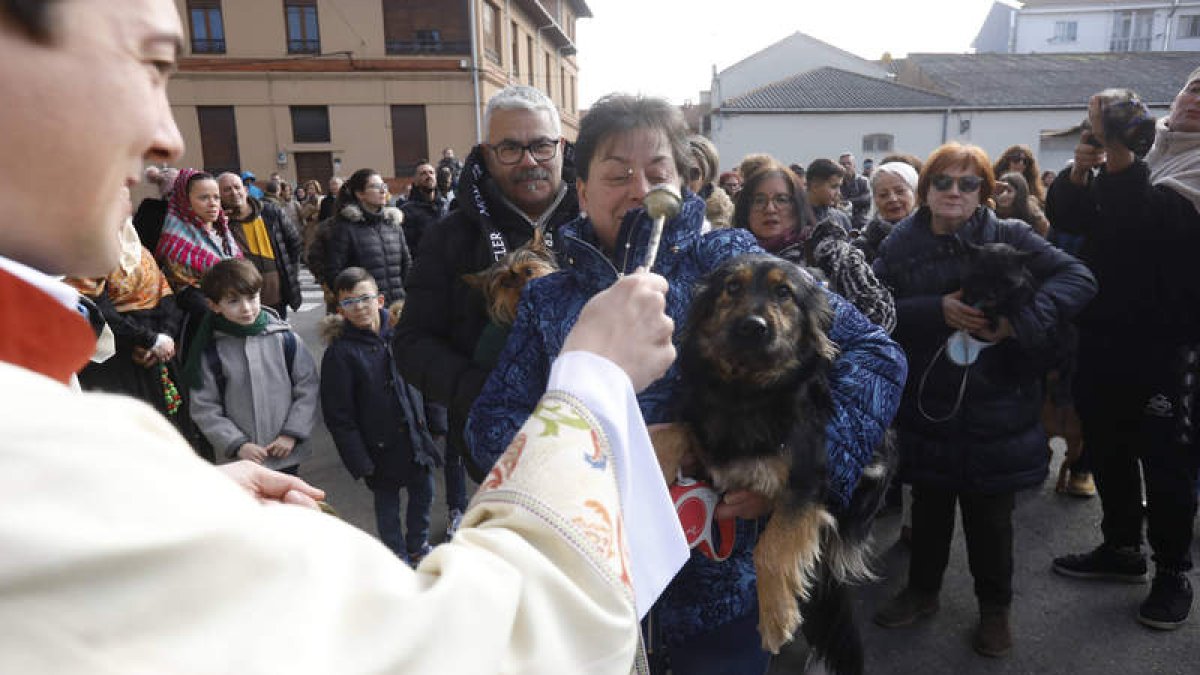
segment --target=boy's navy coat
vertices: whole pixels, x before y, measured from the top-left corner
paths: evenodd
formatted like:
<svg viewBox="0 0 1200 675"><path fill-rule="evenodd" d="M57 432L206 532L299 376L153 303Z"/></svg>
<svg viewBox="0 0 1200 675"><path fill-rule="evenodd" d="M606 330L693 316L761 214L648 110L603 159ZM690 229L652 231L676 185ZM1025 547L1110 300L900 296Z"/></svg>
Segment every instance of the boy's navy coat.
<svg viewBox="0 0 1200 675"><path fill-rule="evenodd" d="M446 434L445 409L430 406L428 412L419 391L399 378L390 347L392 329L385 310L381 310L381 333L360 329L338 315L325 318L322 330L329 344L323 356L321 370L321 399L324 419L346 467L355 478L365 478L370 487L403 487L417 465L441 466L443 460L431 436Z"/></svg>

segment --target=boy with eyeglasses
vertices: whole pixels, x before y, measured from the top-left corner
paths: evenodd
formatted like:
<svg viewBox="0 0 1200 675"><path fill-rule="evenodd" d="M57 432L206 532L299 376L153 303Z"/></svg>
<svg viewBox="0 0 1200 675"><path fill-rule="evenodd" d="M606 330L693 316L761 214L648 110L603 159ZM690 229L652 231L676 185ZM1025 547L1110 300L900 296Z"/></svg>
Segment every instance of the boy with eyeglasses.
<svg viewBox="0 0 1200 675"><path fill-rule="evenodd" d="M432 436L446 434L444 414L426 408L421 393L399 376L391 350L392 320L374 278L363 268L351 267L340 272L332 283L337 299L337 314L325 318L322 332L329 344L322 359L320 389L324 419L347 470L356 479L363 478L373 493L377 527L381 541L399 557L414 566L432 550L428 541L434 486L434 468L442 466L443 458ZM400 520L400 490L408 490L408 506L403 527Z"/></svg>
<svg viewBox="0 0 1200 675"><path fill-rule="evenodd" d="M202 277L200 287L212 313L203 319L186 360L184 378L193 389L190 410L193 421L214 447L217 464L243 459L295 475L301 463L311 457L311 449L303 442L311 432L315 418L318 389L316 363L289 325L268 307L261 306L262 277L253 264L243 259L229 259L216 264Z"/></svg>

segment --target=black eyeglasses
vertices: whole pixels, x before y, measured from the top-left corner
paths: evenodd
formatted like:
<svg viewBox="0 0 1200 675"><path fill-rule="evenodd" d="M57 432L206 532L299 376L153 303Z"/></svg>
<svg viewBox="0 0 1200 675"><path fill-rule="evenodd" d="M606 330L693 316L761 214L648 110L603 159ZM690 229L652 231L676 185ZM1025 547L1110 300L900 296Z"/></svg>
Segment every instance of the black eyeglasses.
<svg viewBox="0 0 1200 675"><path fill-rule="evenodd" d="M499 162L504 165L514 165L519 163L527 151L536 162L543 162L551 160L558 154L559 140L542 138L535 140L528 144L524 145L511 141L504 141L498 144L488 146L495 154Z"/></svg>
<svg viewBox="0 0 1200 675"><path fill-rule="evenodd" d="M753 209L762 211L766 209L769 204L773 204L778 211L785 211L791 209L793 205L793 199L790 195L784 194L778 194L769 196L760 194L755 194L752 198L750 203Z"/></svg>
<svg viewBox="0 0 1200 675"><path fill-rule="evenodd" d="M956 183L959 191L964 194L968 193L972 193L980 189L983 179L977 176L968 175L955 178L945 174L939 174L932 177L930 185L935 189L942 192L947 191Z"/></svg>

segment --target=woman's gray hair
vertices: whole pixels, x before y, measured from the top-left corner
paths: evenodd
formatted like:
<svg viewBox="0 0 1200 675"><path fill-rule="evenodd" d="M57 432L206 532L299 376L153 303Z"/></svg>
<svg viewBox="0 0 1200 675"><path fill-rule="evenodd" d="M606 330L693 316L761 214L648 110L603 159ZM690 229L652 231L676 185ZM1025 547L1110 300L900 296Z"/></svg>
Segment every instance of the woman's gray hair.
<svg viewBox="0 0 1200 675"><path fill-rule="evenodd" d="M707 184L715 181L719 172L719 154L714 144L707 138L701 135L691 135L688 140L690 153L693 160L693 165L700 170L702 174L701 178L703 183Z"/></svg>
<svg viewBox="0 0 1200 675"><path fill-rule="evenodd" d="M485 110L484 129L489 129L493 113L498 110L524 110L532 112L546 111L550 115L554 132L558 136L562 135L561 119L557 108L551 100L541 90L525 85L512 85L503 89L489 99Z"/></svg>
<svg viewBox="0 0 1200 675"><path fill-rule="evenodd" d="M902 179L915 194L918 181L918 175L916 170L908 164L901 162L888 162L875 168L870 180L870 185L873 192L875 190L877 182L881 175L888 174Z"/></svg>

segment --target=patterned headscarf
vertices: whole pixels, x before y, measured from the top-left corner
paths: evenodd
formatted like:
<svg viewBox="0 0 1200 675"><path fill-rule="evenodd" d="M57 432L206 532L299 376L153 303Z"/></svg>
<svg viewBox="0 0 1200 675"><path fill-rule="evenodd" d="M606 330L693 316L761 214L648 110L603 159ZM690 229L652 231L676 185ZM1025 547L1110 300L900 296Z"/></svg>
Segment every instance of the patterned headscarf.
<svg viewBox="0 0 1200 675"><path fill-rule="evenodd" d="M168 205L168 215L174 216L187 224L203 229L204 224L199 215L195 213L191 205L188 193L188 182L194 175L202 173L194 169L186 168L180 170L179 174L175 181ZM223 209L220 209L214 225L215 229L224 235L228 225L228 218Z"/></svg>
<svg viewBox="0 0 1200 675"><path fill-rule="evenodd" d="M189 179L199 172L192 169L182 169L176 181L168 203L168 210L161 235L155 252L155 256L175 288L180 288L181 284L196 285L204 272L223 259L243 257L228 227L228 219L223 210L219 211L214 227L220 241L215 241L205 230L203 221L191 207L187 188Z"/></svg>

